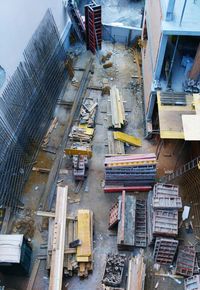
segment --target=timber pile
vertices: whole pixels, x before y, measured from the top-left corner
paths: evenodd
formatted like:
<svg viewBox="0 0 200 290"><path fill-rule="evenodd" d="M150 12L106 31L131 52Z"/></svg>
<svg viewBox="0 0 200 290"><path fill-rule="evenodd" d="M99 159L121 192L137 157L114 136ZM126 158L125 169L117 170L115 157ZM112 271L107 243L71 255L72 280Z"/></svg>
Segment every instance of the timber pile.
<svg viewBox="0 0 200 290"><path fill-rule="evenodd" d="M89 272L93 270L93 213L89 210L78 210L77 218L69 217L66 210L67 204L67 187L58 187L56 206L56 213L48 212L39 212L39 215L49 217L48 243L47 248L47 264L46 268L50 271L50 281L51 289L62 289L60 288L55 288L59 285L55 286L57 274L59 270L59 276L62 282L62 277L63 273L67 276L71 276L75 273L84 278L88 276Z"/></svg>
<svg viewBox="0 0 200 290"><path fill-rule="evenodd" d="M125 151L123 142L116 140L114 140L113 133L113 132L108 130L107 132L108 140L108 153L111 154L125 154Z"/></svg>
<svg viewBox="0 0 200 290"><path fill-rule="evenodd" d="M120 129L124 126L126 121L125 118L125 113L123 101L123 98L116 86L113 86L110 91L110 99L108 99L107 109L108 119L108 126L109 128L112 127L116 129Z"/></svg>
<svg viewBox="0 0 200 290"><path fill-rule="evenodd" d="M109 185L121 187L142 186L151 186L155 183L156 173L156 158L155 154L128 154L126 155L109 157L105 158L105 186L109 186Z"/></svg>
<svg viewBox="0 0 200 290"><path fill-rule="evenodd" d="M69 135L70 139L70 140L74 141L83 142L91 142L92 138L93 138L94 130L95 129L89 128L88 128L83 125L84 126L73 126Z"/></svg>
<svg viewBox="0 0 200 290"><path fill-rule="evenodd" d="M77 251L76 258L78 265L78 276L83 277L87 277L89 272L93 271L93 212L89 210L78 210L78 227L77 231L78 239L80 239L81 243L81 245L77 247Z"/></svg>
<svg viewBox="0 0 200 290"><path fill-rule="evenodd" d="M142 250L141 253L138 255L134 257L133 257L129 260L128 273L127 290L144 290L145 278L146 267L144 263L144 254Z"/></svg>
<svg viewBox="0 0 200 290"><path fill-rule="evenodd" d="M94 100L89 99L85 99L82 105L80 112L80 124L87 124L87 127L90 128L94 128L95 126L95 118L96 116L98 103L93 101Z"/></svg>

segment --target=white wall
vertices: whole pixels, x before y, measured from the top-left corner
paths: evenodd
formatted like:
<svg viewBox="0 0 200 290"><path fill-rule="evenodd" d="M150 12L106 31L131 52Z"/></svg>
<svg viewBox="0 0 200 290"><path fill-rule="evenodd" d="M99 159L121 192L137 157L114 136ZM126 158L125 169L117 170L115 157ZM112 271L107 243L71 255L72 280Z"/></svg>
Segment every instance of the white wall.
<svg viewBox="0 0 200 290"><path fill-rule="evenodd" d="M64 28L68 21L68 17L66 12L62 4L62 0L0 0L0 65L5 69L6 73L6 78L12 75L17 66L22 59L22 55L23 51L32 35L38 26L48 8L51 9L60 33L63 33Z"/></svg>

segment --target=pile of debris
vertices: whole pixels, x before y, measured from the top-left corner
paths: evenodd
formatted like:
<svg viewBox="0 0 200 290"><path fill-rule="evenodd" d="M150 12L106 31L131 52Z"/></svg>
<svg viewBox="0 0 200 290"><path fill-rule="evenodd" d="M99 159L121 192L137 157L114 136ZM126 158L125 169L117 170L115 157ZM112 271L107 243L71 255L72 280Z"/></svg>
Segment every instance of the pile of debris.
<svg viewBox="0 0 200 290"><path fill-rule="evenodd" d="M121 156L117 156L109 157L105 158L105 186L110 186L110 185L118 187L145 186L151 186L155 183L156 173L156 157L154 153L150 154L129 154Z"/></svg>
<svg viewBox="0 0 200 290"><path fill-rule="evenodd" d="M102 281L102 284L113 287L119 287L122 282L122 280L125 264L126 259L126 255L124 254L108 254L107 256L105 269Z"/></svg>

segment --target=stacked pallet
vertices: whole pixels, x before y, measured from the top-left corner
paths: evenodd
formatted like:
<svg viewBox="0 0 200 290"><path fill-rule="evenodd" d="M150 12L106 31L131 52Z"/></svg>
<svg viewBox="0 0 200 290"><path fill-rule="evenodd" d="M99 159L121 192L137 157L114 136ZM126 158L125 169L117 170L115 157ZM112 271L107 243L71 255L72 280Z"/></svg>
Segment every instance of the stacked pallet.
<svg viewBox="0 0 200 290"><path fill-rule="evenodd" d="M112 127L116 129L121 129L125 124L125 112L123 102L123 98L116 86L113 86L110 91L110 98L108 101L107 114L108 112L108 119L110 118L109 122L108 123L108 127Z"/></svg>
<svg viewBox="0 0 200 290"><path fill-rule="evenodd" d="M149 210L150 212L148 216L151 229L149 229L149 243L151 243L154 237L162 236L169 237L176 237L178 234L178 209L182 208L182 203L181 198L179 195L179 190L178 186L173 185L169 184L164 184L159 183L155 184L152 193L150 194L151 198L149 201Z"/></svg>
<svg viewBox="0 0 200 290"><path fill-rule="evenodd" d="M156 157L154 153L150 154L131 154L109 157L105 158L105 187L113 186L117 187L147 186L151 186L155 183L156 173Z"/></svg>

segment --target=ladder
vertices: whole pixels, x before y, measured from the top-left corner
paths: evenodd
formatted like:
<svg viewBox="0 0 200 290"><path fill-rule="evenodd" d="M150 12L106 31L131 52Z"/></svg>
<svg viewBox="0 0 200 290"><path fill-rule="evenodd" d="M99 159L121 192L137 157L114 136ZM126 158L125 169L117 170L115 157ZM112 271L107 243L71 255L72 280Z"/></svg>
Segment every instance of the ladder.
<svg viewBox="0 0 200 290"><path fill-rule="evenodd" d="M200 170L200 156L197 157L189 162L185 164L181 167L179 168L174 172L168 175L165 175L162 177L160 179L161 182L166 183L171 181L178 177L182 176L182 175L191 170L194 168L198 167Z"/></svg>

